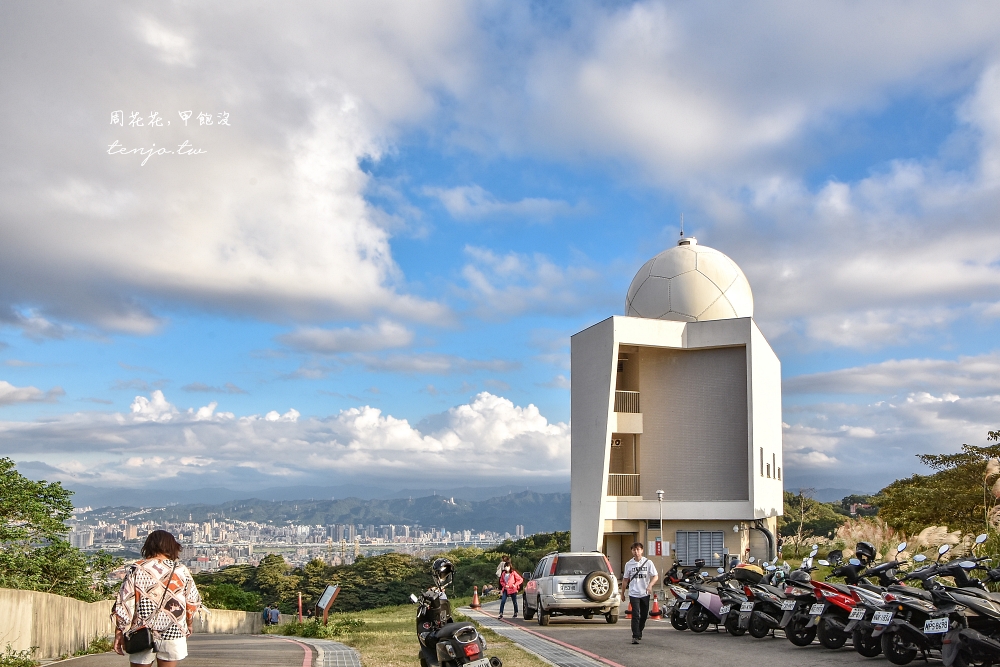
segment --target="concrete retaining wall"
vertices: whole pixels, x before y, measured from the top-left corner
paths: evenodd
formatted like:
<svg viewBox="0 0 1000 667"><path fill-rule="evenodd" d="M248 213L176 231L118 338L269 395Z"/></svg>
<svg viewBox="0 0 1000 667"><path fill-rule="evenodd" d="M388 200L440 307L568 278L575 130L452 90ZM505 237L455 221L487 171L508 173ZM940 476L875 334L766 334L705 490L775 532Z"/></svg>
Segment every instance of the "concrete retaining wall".
<svg viewBox="0 0 1000 667"><path fill-rule="evenodd" d="M0 589L0 652L9 644L17 651L35 646L39 648L32 656L37 659L52 658L72 653L86 647L94 638L113 636L115 627L110 617L112 601L89 603L57 595L32 591ZM197 615L193 630L198 633L251 634L260 632L262 628L261 613L225 610L211 610Z"/></svg>

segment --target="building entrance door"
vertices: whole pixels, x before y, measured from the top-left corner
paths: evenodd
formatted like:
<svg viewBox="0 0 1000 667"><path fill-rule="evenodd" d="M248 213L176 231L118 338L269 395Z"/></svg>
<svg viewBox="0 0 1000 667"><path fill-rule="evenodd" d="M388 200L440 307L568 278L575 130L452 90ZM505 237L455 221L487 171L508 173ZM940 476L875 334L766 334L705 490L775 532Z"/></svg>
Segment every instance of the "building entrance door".
<svg viewBox="0 0 1000 667"><path fill-rule="evenodd" d="M636 533L613 533L611 534L605 534L603 551L610 562L613 571L620 581L623 573L624 567L628 560L632 558L631 550L631 546L636 540Z"/></svg>

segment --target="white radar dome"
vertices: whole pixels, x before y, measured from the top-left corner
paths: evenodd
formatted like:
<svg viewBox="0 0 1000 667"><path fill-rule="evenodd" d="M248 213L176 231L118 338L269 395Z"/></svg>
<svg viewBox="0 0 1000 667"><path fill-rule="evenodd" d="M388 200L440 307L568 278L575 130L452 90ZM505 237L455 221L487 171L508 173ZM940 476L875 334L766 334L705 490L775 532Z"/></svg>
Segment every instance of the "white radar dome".
<svg viewBox="0 0 1000 667"><path fill-rule="evenodd" d="M694 237L685 237L680 240L677 246L663 251L643 265L630 285L625 302L625 311L627 316L692 322L732 318L753 317L753 298L749 283L740 268L729 257L715 249L699 245Z"/></svg>

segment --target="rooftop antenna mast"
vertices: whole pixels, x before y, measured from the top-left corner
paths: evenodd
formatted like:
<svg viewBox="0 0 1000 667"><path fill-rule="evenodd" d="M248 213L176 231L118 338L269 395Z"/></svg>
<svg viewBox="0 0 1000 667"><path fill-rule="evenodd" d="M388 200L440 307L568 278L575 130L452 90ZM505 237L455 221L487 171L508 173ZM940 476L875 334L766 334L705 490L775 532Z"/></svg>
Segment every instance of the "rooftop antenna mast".
<svg viewBox="0 0 1000 667"><path fill-rule="evenodd" d="M684 215L682 211L680 214L680 237L684 237Z"/></svg>

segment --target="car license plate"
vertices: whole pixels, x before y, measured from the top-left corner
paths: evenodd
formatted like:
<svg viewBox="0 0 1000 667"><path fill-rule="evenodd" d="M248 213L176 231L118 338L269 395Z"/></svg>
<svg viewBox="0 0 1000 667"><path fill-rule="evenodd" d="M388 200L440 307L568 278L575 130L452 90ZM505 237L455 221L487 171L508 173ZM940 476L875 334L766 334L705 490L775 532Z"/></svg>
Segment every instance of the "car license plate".
<svg viewBox="0 0 1000 667"><path fill-rule="evenodd" d="M741 603L740 612L749 612L753 611L754 603L749 601Z"/></svg>
<svg viewBox="0 0 1000 667"><path fill-rule="evenodd" d="M576 585L571 583L561 583L560 586L560 591L576 591Z"/></svg>
<svg viewBox="0 0 1000 667"><path fill-rule="evenodd" d="M720 616L724 616L724 615L728 614L731 608L731 605L725 605L720 608L719 613Z"/></svg>
<svg viewBox="0 0 1000 667"><path fill-rule="evenodd" d="M944 633L948 631L949 627L949 620L946 616L945 618L936 618L925 621L923 633L927 634L936 633Z"/></svg>
<svg viewBox="0 0 1000 667"><path fill-rule="evenodd" d="M490 663L488 658L483 658L472 662L466 663L466 667L489 667Z"/></svg>
<svg viewBox="0 0 1000 667"><path fill-rule="evenodd" d="M814 604L810 607L809 615L821 615L825 607L825 603L818 603Z"/></svg>
<svg viewBox="0 0 1000 667"><path fill-rule="evenodd" d="M892 618L894 612L888 611L882 611L874 613L872 620L873 624L880 625L888 625Z"/></svg>
<svg viewBox="0 0 1000 667"><path fill-rule="evenodd" d="M782 602L781 607L781 611L793 611L797 603L793 600L787 600Z"/></svg>
<svg viewBox="0 0 1000 667"><path fill-rule="evenodd" d="M684 601L680 606L680 611L684 611L690 608L692 602L688 601Z"/></svg>
<svg viewBox="0 0 1000 667"><path fill-rule="evenodd" d="M861 620L864 618L866 609L863 607L856 607L849 613L849 620Z"/></svg>

